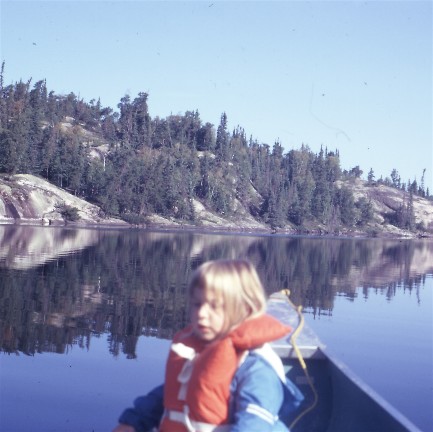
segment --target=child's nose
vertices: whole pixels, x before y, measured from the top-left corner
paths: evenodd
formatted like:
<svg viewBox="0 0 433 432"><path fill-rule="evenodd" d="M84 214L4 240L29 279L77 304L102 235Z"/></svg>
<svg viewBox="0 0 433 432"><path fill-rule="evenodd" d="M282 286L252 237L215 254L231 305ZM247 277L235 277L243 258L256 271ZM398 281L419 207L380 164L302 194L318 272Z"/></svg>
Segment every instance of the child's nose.
<svg viewBox="0 0 433 432"><path fill-rule="evenodd" d="M209 310L208 304L206 303L202 303L204 304L201 304L198 310L198 316L201 317L207 317Z"/></svg>

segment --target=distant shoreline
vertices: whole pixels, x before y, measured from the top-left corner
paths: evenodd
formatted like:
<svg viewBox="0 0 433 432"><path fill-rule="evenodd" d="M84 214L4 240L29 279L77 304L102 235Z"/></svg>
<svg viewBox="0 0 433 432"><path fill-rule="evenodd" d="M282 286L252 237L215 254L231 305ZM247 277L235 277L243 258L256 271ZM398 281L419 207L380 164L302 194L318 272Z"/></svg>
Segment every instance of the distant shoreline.
<svg viewBox="0 0 433 432"><path fill-rule="evenodd" d="M40 227L70 228L128 230L136 230L166 232L193 232L206 234L239 235L268 236L309 237L314 238L336 238L397 239L413 240L418 239L433 239L433 234L415 232L415 233L405 231L401 233L394 233L378 230L373 233L357 230L343 230L337 233L328 232L321 229L307 231L297 230L279 229L251 227L203 226L187 224L163 223L148 223L137 225L122 221L106 221L100 222L78 221L74 222L68 221L54 220L49 223L44 223L39 219L7 219L0 218L0 226L17 226Z"/></svg>

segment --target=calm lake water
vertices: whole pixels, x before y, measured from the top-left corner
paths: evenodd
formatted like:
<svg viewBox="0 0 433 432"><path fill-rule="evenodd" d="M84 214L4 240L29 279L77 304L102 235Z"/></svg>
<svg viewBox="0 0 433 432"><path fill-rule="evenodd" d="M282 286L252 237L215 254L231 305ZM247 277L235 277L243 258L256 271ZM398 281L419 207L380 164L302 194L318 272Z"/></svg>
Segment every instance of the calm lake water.
<svg viewBox="0 0 433 432"><path fill-rule="evenodd" d="M183 232L152 232L140 230L86 229L51 227L0 226L0 428L1 432L42 431L107 432L113 428L121 411L134 399L162 381L164 365L171 335L186 323L185 289L190 273L203 261L220 258L247 258L255 264L269 294L286 287L290 289L294 303L303 305L306 320L327 346L355 372L424 431L433 431L433 241L427 240L338 239L277 236L230 235Z"/></svg>

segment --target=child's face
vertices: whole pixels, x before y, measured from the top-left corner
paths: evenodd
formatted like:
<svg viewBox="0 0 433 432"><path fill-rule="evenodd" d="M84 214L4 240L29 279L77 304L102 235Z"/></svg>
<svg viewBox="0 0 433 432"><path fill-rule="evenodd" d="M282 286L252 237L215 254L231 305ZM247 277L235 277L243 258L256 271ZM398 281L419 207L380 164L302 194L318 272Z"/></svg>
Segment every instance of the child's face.
<svg viewBox="0 0 433 432"><path fill-rule="evenodd" d="M214 293L210 291L206 292L201 289L194 289L191 300L190 311L190 316L194 334L203 341L210 342L222 334L224 327L225 317L224 304L223 299L216 297Z"/></svg>

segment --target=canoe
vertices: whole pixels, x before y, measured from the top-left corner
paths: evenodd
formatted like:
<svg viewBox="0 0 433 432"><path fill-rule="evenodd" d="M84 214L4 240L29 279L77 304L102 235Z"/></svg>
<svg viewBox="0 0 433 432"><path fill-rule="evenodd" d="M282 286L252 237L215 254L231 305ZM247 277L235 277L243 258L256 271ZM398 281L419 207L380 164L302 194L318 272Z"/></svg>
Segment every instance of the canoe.
<svg viewBox="0 0 433 432"><path fill-rule="evenodd" d="M329 352L316 335L308 326L302 323L302 316L290 302L287 295L282 292L270 295L268 303L268 313L285 323L296 329L289 337L273 342L272 346L282 360L288 378L298 386L305 398L295 418L286 419L287 426L291 426L290 432L421 432L421 430L357 376L342 362ZM299 352L303 360L298 359Z"/></svg>

